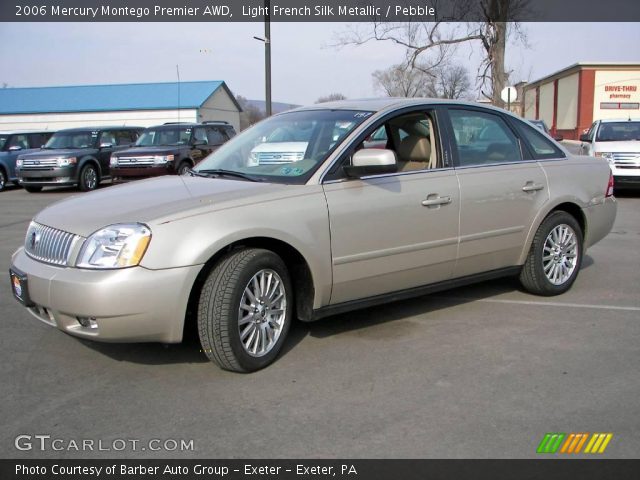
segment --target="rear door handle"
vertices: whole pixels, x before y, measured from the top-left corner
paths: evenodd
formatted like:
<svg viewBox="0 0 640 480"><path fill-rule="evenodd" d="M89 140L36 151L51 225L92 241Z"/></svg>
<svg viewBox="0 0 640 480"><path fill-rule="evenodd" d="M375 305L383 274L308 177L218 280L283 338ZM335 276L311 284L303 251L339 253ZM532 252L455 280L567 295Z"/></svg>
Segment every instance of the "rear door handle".
<svg viewBox="0 0 640 480"><path fill-rule="evenodd" d="M424 200L420 203L424 206L436 206L449 204L452 201L450 196L439 197L430 198L433 194L426 197L428 198Z"/></svg>
<svg viewBox="0 0 640 480"><path fill-rule="evenodd" d="M532 192L542 190L545 186L541 184L536 184L532 182L527 182L521 189L525 192Z"/></svg>

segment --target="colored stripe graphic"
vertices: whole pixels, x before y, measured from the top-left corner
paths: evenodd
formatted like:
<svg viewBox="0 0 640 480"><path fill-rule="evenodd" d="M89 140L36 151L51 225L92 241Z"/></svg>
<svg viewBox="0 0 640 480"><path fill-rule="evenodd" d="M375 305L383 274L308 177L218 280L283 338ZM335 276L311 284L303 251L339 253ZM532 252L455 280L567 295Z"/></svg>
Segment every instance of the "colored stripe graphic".
<svg viewBox="0 0 640 480"><path fill-rule="evenodd" d="M537 453L556 453L562 441L566 435L565 433L547 433L540 444L537 450Z"/></svg>
<svg viewBox="0 0 640 480"><path fill-rule="evenodd" d="M613 436L613 433L593 433L589 439L590 434L584 432L580 433L546 433L539 445L537 449L537 453L548 454L560 453L565 454L577 454L581 453L596 454L600 454L604 453ZM586 447L583 452L582 449L586 442Z"/></svg>

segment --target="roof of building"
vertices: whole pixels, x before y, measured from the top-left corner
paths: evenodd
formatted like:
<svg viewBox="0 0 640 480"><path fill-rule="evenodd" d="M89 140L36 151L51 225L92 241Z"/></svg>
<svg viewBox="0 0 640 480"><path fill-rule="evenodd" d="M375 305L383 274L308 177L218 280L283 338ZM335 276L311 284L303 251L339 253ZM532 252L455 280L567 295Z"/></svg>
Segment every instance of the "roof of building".
<svg viewBox="0 0 640 480"><path fill-rule="evenodd" d="M576 63L531 82L528 83L524 88L528 89L532 87L563 76L574 73L582 69L621 69L630 68L636 70L640 70L640 63L636 62L578 62Z"/></svg>
<svg viewBox="0 0 640 480"><path fill-rule="evenodd" d="M229 95L240 112L240 107L224 81L193 81L191 82L143 83L131 84L92 85L21 88L10 88L0 89L0 114L64 113L79 112L121 111L140 110L162 110L198 108L219 89L223 88Z"/></svg>

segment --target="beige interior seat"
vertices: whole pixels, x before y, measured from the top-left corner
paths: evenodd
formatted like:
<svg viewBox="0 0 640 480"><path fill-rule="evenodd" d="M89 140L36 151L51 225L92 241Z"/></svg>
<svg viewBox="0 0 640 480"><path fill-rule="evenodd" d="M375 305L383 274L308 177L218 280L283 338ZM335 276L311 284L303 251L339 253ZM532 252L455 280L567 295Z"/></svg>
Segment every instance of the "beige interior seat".
<svg viewBox="0 0 640 480"><path fill-rule="evenodd" d="M431 152L431 145L428 138L411 135L404 138L401 142L397 150L398 162L398 171L402 171L423 170L429 168Z"/></svg>

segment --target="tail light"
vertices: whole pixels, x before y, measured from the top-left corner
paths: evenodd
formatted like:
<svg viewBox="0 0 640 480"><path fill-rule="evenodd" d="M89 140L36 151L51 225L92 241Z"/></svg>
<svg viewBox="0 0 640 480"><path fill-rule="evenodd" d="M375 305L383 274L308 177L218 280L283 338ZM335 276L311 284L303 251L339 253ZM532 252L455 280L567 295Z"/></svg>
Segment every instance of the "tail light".
<svg viewBox="0 0 640 480"><path fill-rule="evenodd" d="M614 178L612 173L610 170L610 174L608 184L606 191L605 197L612 197L614 193Z"/></svg>

